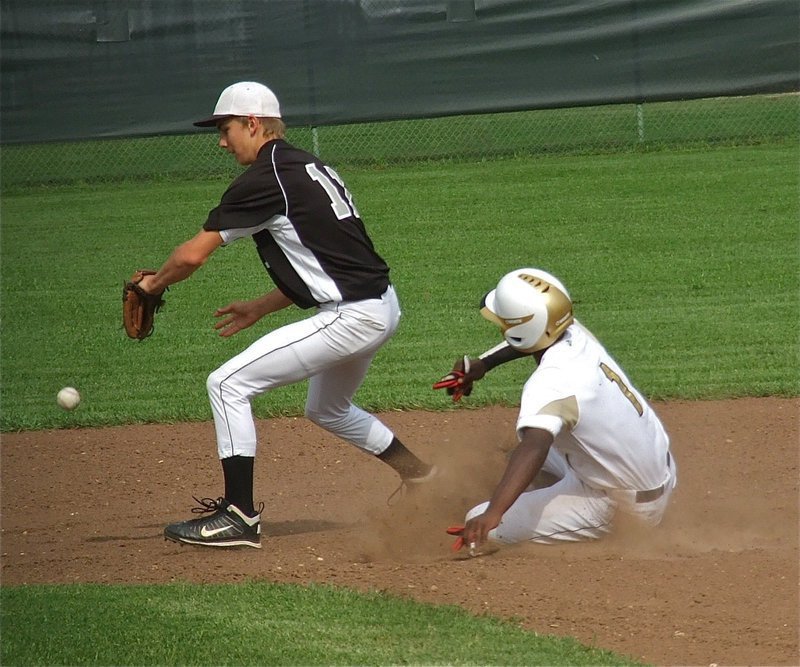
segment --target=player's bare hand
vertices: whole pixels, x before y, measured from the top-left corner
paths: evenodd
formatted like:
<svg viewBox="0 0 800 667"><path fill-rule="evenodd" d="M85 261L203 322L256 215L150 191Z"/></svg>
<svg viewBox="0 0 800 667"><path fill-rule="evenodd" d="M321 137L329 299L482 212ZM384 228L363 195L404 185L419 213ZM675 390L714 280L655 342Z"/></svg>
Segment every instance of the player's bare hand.
<svg viewBox="0 0 800 667"><path fill-rule="evenodd" d="M462 532L462 536L467 545L474 544L476 548L488 541L489 532L496 527L500 522L500 517L495 518L491 513L483 513L469 520L466 524Z"/></svg>
<svg viewBox="0 0 800 667"><path fill-rule="evenodd" d="M236 301L224 307L217 309L214 314L215 317L223 317L225 318L215 323L214 328L219 331L219 335L223 337L228 337L252 325L259 320L263 316L263 312L254 301Z"/></svg>
<svg viewBox="0 0 800 667"><path fill-rule="evenodd" d="M155 285L155 274L145 274L137 284L143 291L149 294L155 294L163 291L163 289L157 289Z"/></svg>
<svg viewBox="0 0 800 667"><path fill-rule="evenodd" d="M483 378L486 373L486 366L482 359L470 359L467 355L456 361L452 370L433 385L433 389L446 389L448 395L452 396L452 400L455 402L459 401L463 396L469 396L472 391L474 382Z"/></svg>
<svg viewBox="0 0 800 667"><path fill-rule="evenodd" d="M453 551L457 551L464 547L468 548L470 556L478 555L478 550L480 546L488 541L488 535L491 530L499 525L501 517L496 517L490 513L484 513L471 519L463 526L453 526L447 529L448 534L458 536L452 547Z"/></svg>

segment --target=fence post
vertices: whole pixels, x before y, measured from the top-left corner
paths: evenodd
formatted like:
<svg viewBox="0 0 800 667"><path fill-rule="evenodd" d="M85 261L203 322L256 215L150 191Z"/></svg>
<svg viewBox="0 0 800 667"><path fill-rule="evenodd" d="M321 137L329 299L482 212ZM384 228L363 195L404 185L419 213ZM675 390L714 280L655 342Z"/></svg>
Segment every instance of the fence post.
<svg viewBox="0 0 800 667"><path fill-rule="evenodd" d="M637 124L638 142L640 143L644 143L644 123L643 108L643 104L637 102L636 109Z"/></svg>
<svg viewBox="0 0 800 667"><path fill-rule="evenodd" d="M312 138L312 151L314 155L318 158L320 157L319 146L319 139L318 130L317 126L311 126Z"/></svg>

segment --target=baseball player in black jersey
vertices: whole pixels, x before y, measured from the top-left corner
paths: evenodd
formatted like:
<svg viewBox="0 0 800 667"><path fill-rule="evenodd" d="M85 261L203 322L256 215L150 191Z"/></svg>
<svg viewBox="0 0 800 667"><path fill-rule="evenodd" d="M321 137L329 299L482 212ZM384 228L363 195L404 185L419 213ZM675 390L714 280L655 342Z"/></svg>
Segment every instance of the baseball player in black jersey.
<svg viewBox="0 0 800 667"><path fill-rule="evenodd" d="M200 499L201 507L192 510L204 516L166 526L165 537L176 542L213 546L260 546L260 510L253 503L253 467L256 450L256 434L250 399L274 388L309 379L305 413L314 423L382 460L396 470L403 482L414 484L430 480L437 470L411 453L383 423L351 402L354 394L363 381L374 355L397 329L401 311L389 277L389 268L373 247L351 195L337 173L314 156L287 143L278 100L269 88L256 82L238 82L223 90L212 116L194 125L219 129L219 145L249 168L231 183L197 235L177 247L156 274L144 278L139 287L154 294L194 273L218 247L250 236L275 288L255 300L234 302L216 311L218 333L226 338L291 304L314 310L312 316L267 333L209 375L207 383L225 484L224 497Z"/></svg>

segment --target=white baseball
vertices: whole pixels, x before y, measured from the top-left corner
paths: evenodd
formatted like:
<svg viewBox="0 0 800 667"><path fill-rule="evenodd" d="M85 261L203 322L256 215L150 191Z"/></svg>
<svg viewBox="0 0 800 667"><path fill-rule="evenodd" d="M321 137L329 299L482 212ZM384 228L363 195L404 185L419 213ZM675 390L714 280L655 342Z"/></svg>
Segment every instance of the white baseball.
<svg viewBox="0 0 800 667"><path fill-rule="evenodd" d="M57 402L60 407L66 410L73 410L79 405L81 398L78 390L72 387L65 387L60 390L57 395Z"/></svg>

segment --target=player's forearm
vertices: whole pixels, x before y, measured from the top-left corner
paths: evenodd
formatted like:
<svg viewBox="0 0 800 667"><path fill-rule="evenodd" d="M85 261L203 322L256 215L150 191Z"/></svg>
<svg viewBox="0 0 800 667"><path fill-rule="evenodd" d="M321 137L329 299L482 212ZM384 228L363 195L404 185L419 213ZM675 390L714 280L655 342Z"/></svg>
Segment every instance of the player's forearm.
<svg viewBox="0 0 800 667"><path fill-rule="evenodd" d="M530 485L543 465L553 439L548 432L538 429L527 429L524 433L523 440L511 455L505 471L493 494L486 513L501 517Z"/></svg>
<svg viewBox="0 0 800 667"><path fill-rule="evenodd" d="M510 346L506 341L479 355L479 359L483 364L484 368L484 372L487 372L495 367L513 360L521 358L529 355L518 351Z"/></svg>
<svg viewBox="0 0 800 667"><path fill-rule="evenodd" d="M157 272L148 286L151 291L160 292L170 285L184 280L190 276L201 266L203 262L198 263L189 261L176 249Z"/></svg>
<svg viewBox="0 0 800 667"><path fill-rule="evenodd" d="M257 309L261 317L271 313L276 312L293 304L294 302L282 292L276 288L269 292L253 300L253 304Z"/></svg>
<svg viewBox="0 0 800 667"><path fill-rule="evenodd" d="M146 290L153 292L161 292L169 286L186 279L202 266L214 251L223 242L218 232L207 232L203 230L194 237L176 247L168 258L154 276L148 280Z"/></svg>

